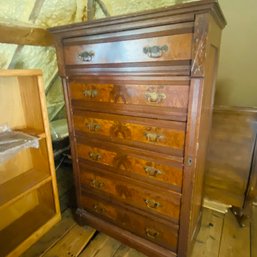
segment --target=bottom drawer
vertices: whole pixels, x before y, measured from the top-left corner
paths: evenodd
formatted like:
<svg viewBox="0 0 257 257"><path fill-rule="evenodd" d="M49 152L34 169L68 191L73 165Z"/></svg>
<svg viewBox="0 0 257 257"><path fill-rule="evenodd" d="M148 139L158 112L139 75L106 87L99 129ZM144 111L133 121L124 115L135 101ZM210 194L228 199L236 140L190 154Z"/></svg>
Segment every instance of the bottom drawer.
<svg viewBox="0 0 257 257"><path fill-rule="evenodd" d="M91 213L101 217L124 229L164 247L176 252L177 250L178 226L169 223L164 221L162 222L156 221L156 219L145 216L139 214L116 205L100 198L87 192L82 192L80 206L81 207Z"/></svg>

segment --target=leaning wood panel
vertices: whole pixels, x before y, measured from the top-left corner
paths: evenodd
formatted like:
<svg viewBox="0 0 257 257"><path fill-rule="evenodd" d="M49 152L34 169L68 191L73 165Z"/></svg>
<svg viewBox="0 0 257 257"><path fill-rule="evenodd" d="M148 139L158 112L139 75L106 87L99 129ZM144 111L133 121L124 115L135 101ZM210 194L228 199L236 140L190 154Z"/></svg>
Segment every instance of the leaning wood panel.
<svg viewBox="0 0 257 257"><path fill-rule="evenodd" d="M256 133L254 126L257 120L257 109L234 107L215 107L213 115L213 120L208 151L206 169L205 194L208 199L220 202L242 208L245 202L245 196L247 189L248 181L250 174L253 149Z"/></svg>

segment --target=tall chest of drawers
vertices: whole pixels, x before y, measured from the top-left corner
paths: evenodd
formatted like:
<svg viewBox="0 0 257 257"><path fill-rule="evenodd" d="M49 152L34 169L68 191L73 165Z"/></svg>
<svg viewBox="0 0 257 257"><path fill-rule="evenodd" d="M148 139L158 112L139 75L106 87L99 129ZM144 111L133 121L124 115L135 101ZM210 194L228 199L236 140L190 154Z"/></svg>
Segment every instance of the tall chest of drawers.
<svg viewBox="0 0 257 257"><path fill-rule="evenodd" d="M204 166L207 142L210 127L218 56L222 29L226 23L219 6L215 1L210 0L178 5L167 8L124 16L120 16L50 29L54 36L56 45L59 69L63 81L72 150L74 174L76 186L78 208L77 213L81 220L152 257L188 256L192 247L192 243L198 227L201 215L202 185L204 174Z"/></svg>

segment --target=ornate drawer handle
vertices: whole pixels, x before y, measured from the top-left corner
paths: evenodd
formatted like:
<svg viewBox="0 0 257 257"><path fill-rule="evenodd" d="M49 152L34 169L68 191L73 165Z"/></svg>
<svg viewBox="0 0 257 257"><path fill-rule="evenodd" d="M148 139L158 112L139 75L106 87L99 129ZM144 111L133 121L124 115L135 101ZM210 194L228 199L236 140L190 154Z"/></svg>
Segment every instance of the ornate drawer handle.
<svg viewBox="0 0 257 257"><path fill-rule="evenodd" d="M159 232L155 230L150 228L146 228L145 233L148 238L155 239L159 237L160 233Z"/></svg>
<svg viewBox="0 0 257 257"><path fill-rule="evenodd" d="M163 53L168 51L168 47L167 45L159 46L155 45L153 46L147 46L143 48L143 53L147 55L149 56L147 57L154 58L158 58L162 57Z"/></svg>
<svg viewBox="0 0 257 257"><path fill-rule="evenodd" d="M144 202L145 202L147 207L149 208L158 209L156 208L160 207L160 203L155 201L156 200L149 199L145 199Z"/></svg>
<svg viewBox="0 0 257 257"><path fill-rule="evenodd" d="M94 204L94 206L93 207L95 212L99 214L102 214L106 212L107 211L103 208L98 205L100 204Z"/></svg>
<svg viewBox="0 0 257 257"><path fill-rule="evenodd" d="M90 152L89 155L90 159L92 159L94 161L99 161L102 157L99 153L95 152Z"/></svg>
<svg viewBox="0 0 257 257"><path fill-rule="evenodd" d="M157 175L161 175L162 173L163 172L153 167L149 166L144 166L144 169L146 173L150 176L152 176L156 177Z"/></svg>
<svg viewBox="0 0 257 257"><path fill-rule="evenodd" d="M83 91L83 95L87 97L94 98L98 95L98 93L97 89L88 89Z"/></svg>
<svg viewBox="0 0 257 257"><path fill-rule="evenodd" d="M89 122L91 123L87 123L87 128L88 126L89 131L94 132L96 132L101 129L101 125L95 122Z"/></svg>
<svg viewBox="0 0 257 257"><path fill-rule="evenodd" d="M82 53L78 54L78 58L83 62L88 62L92 61L93 57L95 56L95 52L93 51L83 51L85 52L80 52Z"/></svg>
<svg viewBox="0 0 257 257"><path fill-rule="evenodd" d="M163 136L161 135L156 133L150 132L145 132L144 135L146 137L147 141L152 142L156 142L160 141L161 138L162 140Z"/></svg>
<svg viewBox="0 0 257 257"><path fill-rule="evenodd" d="M95 179L90 181L90 185L91 187L99 189L103 187L104 185L104 183L98 180Z"/></svg>
<svg viewBox="0 0 257 257"><path fill-rule="evenodd" d="M149 103L161 103L165 98L166 100L166 95L165 93L149 92L149 91L145 93L145 97Z"/></svg>

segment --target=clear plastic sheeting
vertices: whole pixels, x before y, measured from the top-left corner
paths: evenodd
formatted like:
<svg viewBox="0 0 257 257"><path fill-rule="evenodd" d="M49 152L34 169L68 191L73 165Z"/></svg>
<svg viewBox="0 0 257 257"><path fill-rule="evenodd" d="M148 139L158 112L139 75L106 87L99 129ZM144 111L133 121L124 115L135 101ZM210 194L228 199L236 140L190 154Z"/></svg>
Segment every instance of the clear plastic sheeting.
<svg viewBox="0 0 257 257"><path fill-rule="evenodd" d="M20 151L26 148L31 148L29 147L38 148L39 146L39 140L38 138L19 131L13 131L6 125L0 125L0 163L2 163L6 161L12 157L14 155Z"/></svg>

